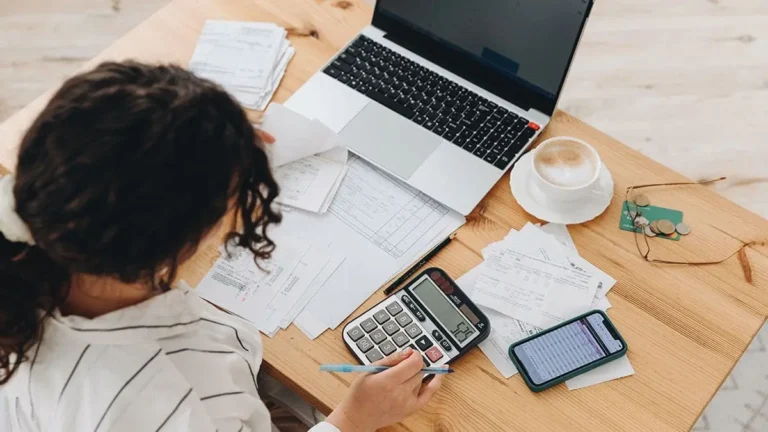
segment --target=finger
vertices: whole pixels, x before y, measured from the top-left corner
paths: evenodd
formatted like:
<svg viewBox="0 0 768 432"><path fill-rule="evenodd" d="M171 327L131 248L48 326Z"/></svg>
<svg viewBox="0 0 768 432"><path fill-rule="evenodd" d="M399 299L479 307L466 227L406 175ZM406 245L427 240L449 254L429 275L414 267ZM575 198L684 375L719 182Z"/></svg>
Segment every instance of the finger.
<svg viewBox="0 0 768 432"><path fill-rule="evenodd" d="M391 354L383 359L373 363L373 365L380 366L389 366L391 367L396 365L410 356L413 348L406 348L405 350Z"/></svg>
<svg viewBox="0 0 768 432"><path fill-rule="evenodd" d="M257 135L262 141L263 142L267 144L272 144L276 141L274 137L274 136L269 133L259 129L257 129L256 132Z"/></svg>
<svg viewBox="0 0 768 432"><path fill-rule="evenodd" d="M423 365L422 356L418 353L411 351L409 356L390 369L377 375L382 379L389 380L397 384L403 383L411 378L415 375L419 374Z"/></svg>
<svg viewBox="0 0 768 432"><path fill-rule="evenodd" d="M425 405L433 396L437 392L441 386L445 375L438 374L427 384L421 387L418 396L416 404L418 410Z"/></svg>
<svg viewBox="0 0 768 432"><path fill-rule="evenodd" d="M418 396L422 385L424 374L420 372L409 379L402 385L412 392L414 396Z"/></svg>

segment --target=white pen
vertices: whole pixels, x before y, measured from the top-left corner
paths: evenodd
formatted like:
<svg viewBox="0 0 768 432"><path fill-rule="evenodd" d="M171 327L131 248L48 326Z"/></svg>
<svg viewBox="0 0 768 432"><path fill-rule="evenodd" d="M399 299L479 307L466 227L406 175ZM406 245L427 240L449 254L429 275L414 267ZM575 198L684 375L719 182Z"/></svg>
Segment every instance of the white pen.
<svg viewBox="0 0 768 432"><path fill-rule="evenodd" d="M349 373L378 373L383 372L391 368L391 366L354 365L346 364L325 364L320 366L320 370L326 372ZM451 368L435 367L426 367L421 369L421 372L433 374L445 374L452 373L455 371Z"/></svg>

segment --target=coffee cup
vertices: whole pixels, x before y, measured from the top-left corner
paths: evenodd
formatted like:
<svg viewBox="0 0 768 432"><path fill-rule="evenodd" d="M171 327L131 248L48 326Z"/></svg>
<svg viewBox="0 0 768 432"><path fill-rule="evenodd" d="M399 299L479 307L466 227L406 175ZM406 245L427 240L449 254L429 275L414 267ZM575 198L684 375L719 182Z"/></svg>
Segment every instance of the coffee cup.
<svg viewBox="0 0 768 432"><path fill-rule="evenodd" d="M533 181L545 198L553 204L569 204L584 198L592 192L599 179L602 167L602 162L597 151L590 145L583 140L571 137L554 137L546 140L537 146L530 159L532 166L531 170Z"/></svg>

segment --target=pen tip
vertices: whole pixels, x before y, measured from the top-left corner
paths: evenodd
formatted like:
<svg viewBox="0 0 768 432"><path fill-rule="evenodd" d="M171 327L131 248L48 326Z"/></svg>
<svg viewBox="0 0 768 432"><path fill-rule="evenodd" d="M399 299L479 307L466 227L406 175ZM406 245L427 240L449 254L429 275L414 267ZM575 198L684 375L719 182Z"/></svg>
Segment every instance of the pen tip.
<svg viewBox="0 0 768 432"><path fill-rule="evenodd" d="M454 369L450 368L447 370L447 373L454 373Z"/></svg>

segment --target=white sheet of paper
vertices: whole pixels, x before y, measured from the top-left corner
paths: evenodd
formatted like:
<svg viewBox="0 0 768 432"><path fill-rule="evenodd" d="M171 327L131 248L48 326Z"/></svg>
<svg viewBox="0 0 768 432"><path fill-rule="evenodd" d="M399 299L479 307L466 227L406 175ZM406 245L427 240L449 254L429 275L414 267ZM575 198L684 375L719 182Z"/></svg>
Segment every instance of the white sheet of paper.
<svg viewBox="0 0 768 432"><path fill-rule="evenodd" d="M567 248L577 252L576 246L568 230L567 225L561 224L551 223L547 223L547 224L540 226L541 231L551 235L560 243Z"/></svg>
<svg viewBox="0 0 768 432"><path fill-rule="evenodd" d="M550 327L571 317L589 310L598 282L578 269L540 258L536 252L521 252L518 247L524 242L516 242L509 244L503 249L486 257L486 263L477 283L473 298L476 303L538 327ZM536 244L524 244L523 249L538 249Z"/></svg>
<svg viewBox="0 0 768 432"><path fill-rule="evenodd" d="M315 296L305 309L329 328L335 328L374 292L382 286L403 268L409 266L464 223L464 217L443 206L422 193L381 171L356 156L350 156L348 170L327 212L322 215L297 210L284 215L283 223L272 231L271 236L279 244L282 236L296 236L316 245L330 246L331 251L347 257Z"/></svg>
<svg viewBox="0 0 768 432"><path fill-rule="evenodd" d="M279 167L273 171L281 192L276 201L288 205L313 212L321 212L327 208L347 169L346 164L328 160L322 157L312 155Z"/></svg>
<svg viewBox="0 0 768 432"><path fill-rule="evenodd" d="M541 329L504 315L489 308L481 307L491 323L491 333L488 338L479 345L481 350L506 379L519 372L508 356L508 349L511 344L531 335L538 333ZM627 357L625 356L565 382L569 389L573 390L632 375L634 371ZM481 272L482 263L456 280L457 284L468 296L472 296L476 282ZM597 308L605 310L611 307L607 299L603 298Z"/></svg>
<svg viewBox="0 0 768 432"><path fill-rule="evenodd" d="M327 249L323 249L315 247L310 247L301 258L299 262L267 306L264 317L261 321L260 330L271 338L280 329L280 325L284 317L290 313L293 306L310 286L329 260Z"/></svg>
<svg viewBox="0 0 768 432"><path fill-rule="evenodd" d="M286 31L272 23L266 23L208 20L204 25L195 50L190 61L189 66L195 73L224 85L239 85L253 87L264 87L278 58L282 42L285 38Z"/></svg>
<svg viewBox="0 0 768 432"><path fill-rule="evenodd" d="M287 315L283 319L280 325L283 329L287 328L314 297L343 262L346 259L342 255L330 254L328 261L315 278L310 286L295 303Z"/></svg>
<svg viewBox="0 0 768 432"><path fill-rule="evenodd" d="M309 244L288 238L275 251L271 259L260 264L265 270L259 269L253 261L253 254L242 248L232 248L232 256L228 258L225 254L218 260L197 287L196 292L205 299L259 326L266 317L266 310L273 298L284 284L309 248Z"/></svg>
<svg viewBox="0 0 768 432"><path fill-rule="evenodd" d="M528 223L519 232L522 236L517 241L531 241L532 237L538 242L545 243L540 249L548 252L540 254L545 258L580 269L593 276L597 279L597 287L595 293L595 301L602 299L615 284L616 280L606 273L578 255L578 253L566 229L564 233L561 228L555 228L554 232L559 230L558 235L551 234L547 237L539 235L543 232L547 232L543 228L553 224L547 224L540 228ZM558 244L562 246L569 243L574 246L568 247L558 248ZM511 231L508 239L515 234Z"/></svg>
<svg viewBox="0 0 768 432"><path fill-rule="evenodd" d="M306 335L308 339L313 340L323 333L328 327L325 322L315 316L309 311L305 309L297 316L293 323Z"/></svg>
<svg viewBox="0 0 768 432"><path fill-rule="evenodd" d="M304 158L338 148L342 146L335 133L330 129L317 120L311 120L278 103L271 103L265 112L261 128L275 137L276 141L269 148L272 163L275 168ZM346 149L342 148L328 158L336 161L343 159L339 154L346 155Z"/></svg>
<svg viewBox="0 0 768 432"><path fill-rule="evenodd" d="M509 358L507 350L511 344L536 333L541 329L510 317L488 308L480 307L491 323L491 332L488 338L478 345L482 351L505 378L509 378L518 372L514 364ZM481 272L482 263L456 280L457 285L461 288L464 293L471 297L477 280Z"/></svg>
<svg viewBox="0 0 768 432"><path fill-rule="evenodd" d="M600 366L590 371L566 381L566 385L569 390L574 390L621 378L628 376L634 375L634 370L627 356L622 357Z"/></svg>

